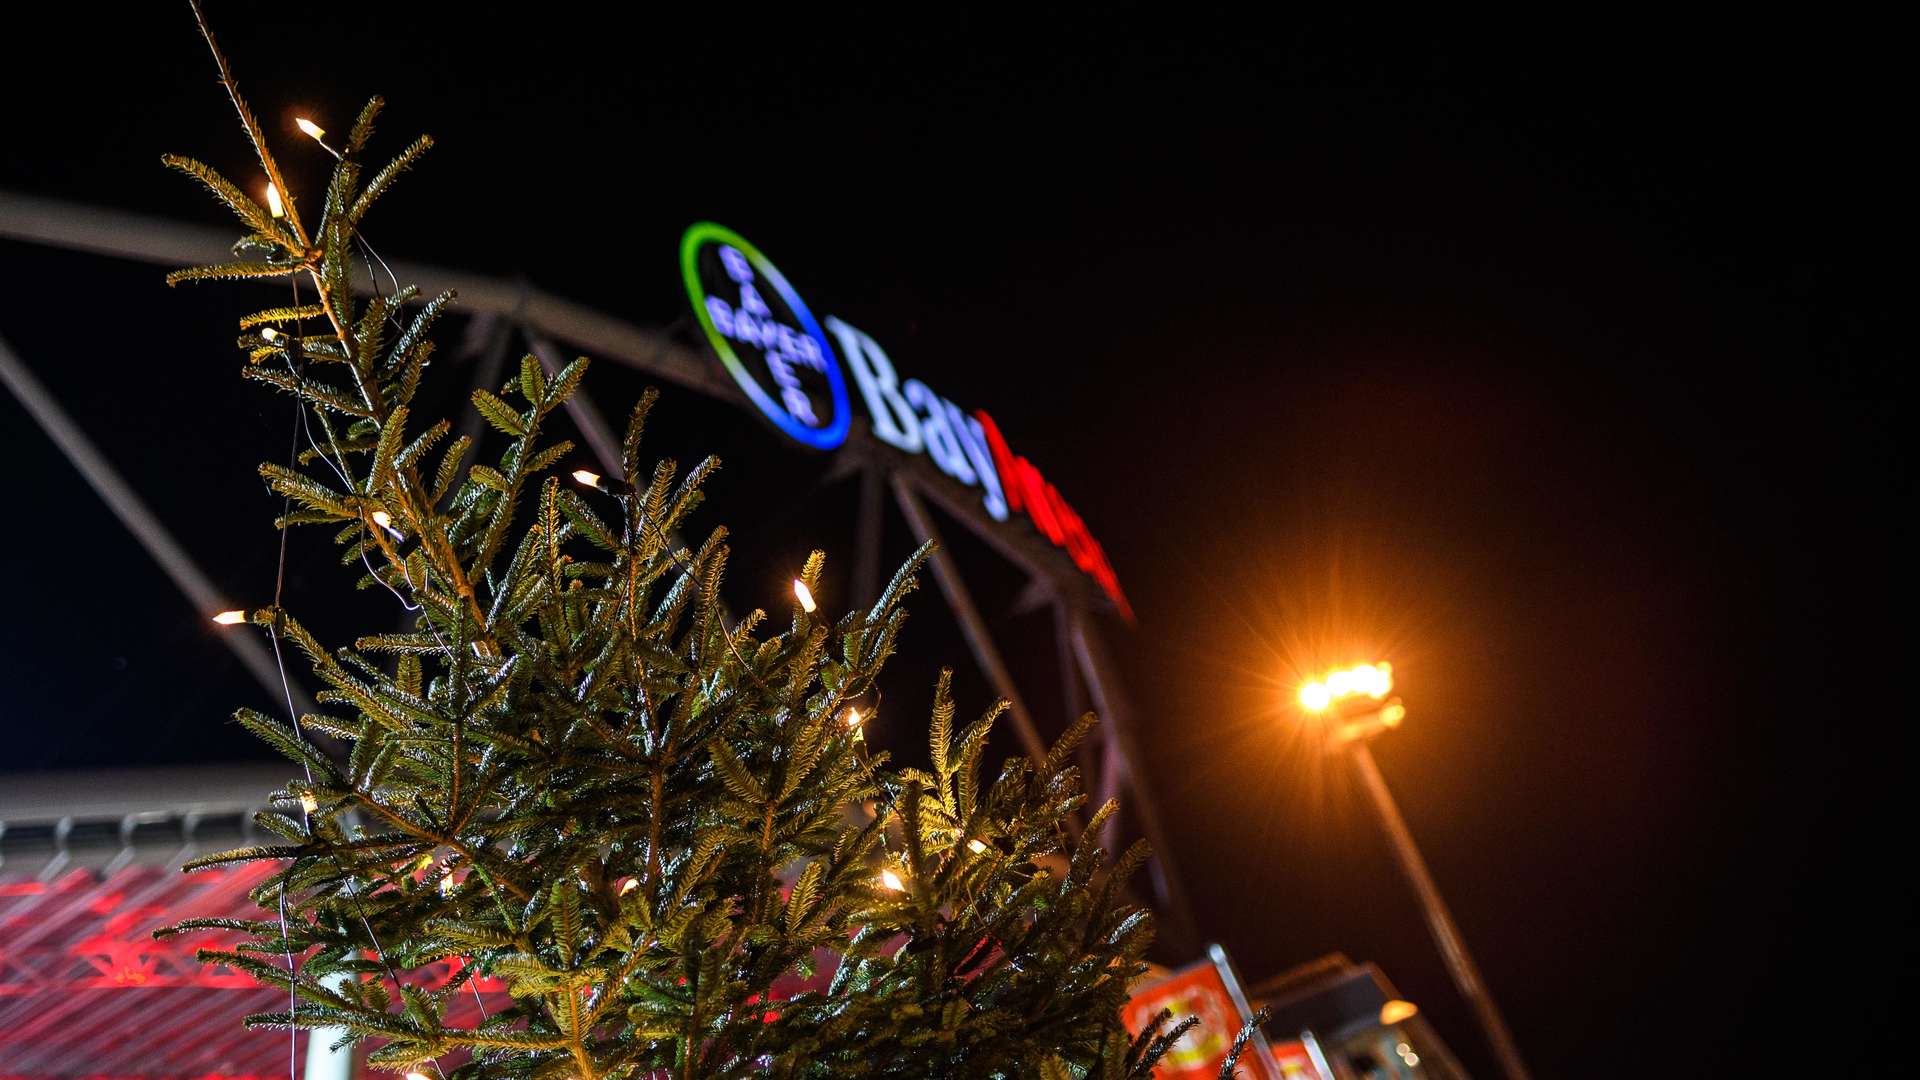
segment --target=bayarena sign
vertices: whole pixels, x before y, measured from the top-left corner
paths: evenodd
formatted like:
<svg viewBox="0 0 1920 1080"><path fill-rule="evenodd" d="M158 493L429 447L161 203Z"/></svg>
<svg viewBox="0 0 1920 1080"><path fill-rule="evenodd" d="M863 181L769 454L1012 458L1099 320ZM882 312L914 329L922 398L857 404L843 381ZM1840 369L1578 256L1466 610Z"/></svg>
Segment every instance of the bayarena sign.
<svg viewBox="0 0 1920 1080"><path fill-rule="evenodd" d="M853 407L848 375L877 439L907 454L925 454L947 477L980 491L982 507L993 520L1004 523L1019 513L1099 585L1125 618L1132 619L1131 609L1103 550L1071 506L1028 459L1013 452L992 418L982 409L967 412L916 378L901 379L889 356L871 336L832 315L820 323L778 269L751 243L725 226L703 221L686 230L681 243L680 264L694 312L712 349L744 393L777 429L801 444L824 452L838 449L850 437Z"/></svg>

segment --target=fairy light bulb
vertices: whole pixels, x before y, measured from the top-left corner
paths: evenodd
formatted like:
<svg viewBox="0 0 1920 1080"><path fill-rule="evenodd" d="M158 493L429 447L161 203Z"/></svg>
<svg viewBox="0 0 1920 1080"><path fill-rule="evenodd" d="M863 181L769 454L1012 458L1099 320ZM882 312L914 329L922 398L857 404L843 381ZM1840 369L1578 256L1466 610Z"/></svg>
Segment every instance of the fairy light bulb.
<svg viewBox="0 0 1920 1080"><path fill-rule="evenodd" d="M216 614L212 620L217 624L225 626L237 625L246 621L246 614L244 610L235 609L223 611Z"/></svg>
<svg viewBox="0 0 1920 1080"><path fill-rule="evenodd" d="M620 886L618 891L620 895L624 896L634 891L638 886L638 882L636 878L629 877L624 880Z"/></svg>
<svg viewBox="0 0 1920 1080"><path fill-rule="evenodd" d="M596 488L600 488L602 479L600 475L589 470L581 469L574 471L571 475L575 481L585 486Z"/></svg>
<svg viewBox="0 0 1920 1080"><path fill-rule="evenodd" d="M987 850L987 845L977 838L971 839L967 842L967 847L969 851L976 855L984 854Z"/></svg>
<svg viewBox="0 0 1920 1080"><path fill-rule="evenodd" d="M278 331L271 327L266 327L261 330L261 335L262 339L270 343L276 341L280 335Z"/></svg>
<svg viewBox="0 0 1920 1080"><path fill-rule="evenodd" d="M286 215L283 201L276 184L269 182L266 186L265 193L269 211L271 216L276 219L282 218Z"/></svg>
<svg viewBox="0 0 1920 1080"><path fill-rule="evenodd" d="M438 888L440 893L443 897L451 895L457 885L451 871L441 878Z"/></svg>
<svg viewBox="0 0 1920 1080"><path fill-rule="evenodd" d="M295 117L295 125L305 134L317 141L323 141L326 131L305 117ZM408 1074L410 1078L416 1074Z"/></svg>
<svg viewBox="0 0 1920 1080"><path fill-rule="evenodd" d="M316 798L311 791L303 791L300 795L300 803L303 810L306 814L312 814L316 812L318 808L318 803Z"/></svg>
<svg viewBox="0 0 1920 1080"><path fill-rule="evenodd" d="M809 589L803 581L796 578L793 582L793 591L804 612L813 613L817 606Z"/></svg>
<svg viewBox="0 0 1920 1080"><path fill-rule="evenodd" d="M846 725L851 729L858 729L864 720L857 707L850 707L846 710L845 721Z"/></svg>
<svg viewBox="0 0 1920 1080"><path fill-rule="evenodd" d="M892 891L901 892L905 891L905 885L899 876L890 869L882 869L879 876L880 884L885 888Z"/></svg>
<svg viewBox="0 0 1920 1080"><path fill-rule="evenodd" d="M372 521L378 526L384 529L391 527L391 517L385 510L376 510L370 515Z"/></svg>

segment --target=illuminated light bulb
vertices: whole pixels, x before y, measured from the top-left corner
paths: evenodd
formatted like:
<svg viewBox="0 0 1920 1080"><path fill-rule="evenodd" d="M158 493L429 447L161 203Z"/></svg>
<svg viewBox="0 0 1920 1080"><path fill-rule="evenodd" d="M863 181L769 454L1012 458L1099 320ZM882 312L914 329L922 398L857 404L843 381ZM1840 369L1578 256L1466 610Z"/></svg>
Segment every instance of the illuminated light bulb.
<svg viewBox="0 0 1920 1080"><path fill-rule="evenodd" d="M404 1080L434 1080L423 1072L416 1070L410 1070L404 1074Z"/></svg>
<svg viewBox="0 0 1920 1080"><path fill-rule="evenodd" d="M810 591L803 581L796 578L793 582L793 591L804 612L813 613L816 609L816 604Z"/></svg>
<svg viewBox="0 0 1920 1080"><path fill-rule="evenodd" d="M371 515L371 519L374 523L382 528L389 528L391 520L390 516L385 510L376 510Z"/></svg>
<svg viewBox="0 0 1920 1080"><path fill-rule="evenodd" d="M1332 694L1328 686L1319 682L1312 682L1302 687L1299 693L1299 701L1302 707L1312 712L1319 712L1324 710L1331 704Z"/></svg>
<svg viewBox="0 0 1920 1080"><path fill-rule="evenodd" d="M216 624L228 626L245 622L247 617L245 611L236 609L219 612L212 619Z"/></svg>
<svg viewBox="0 0 1920 1080"><path fill-rule="evenodd" d="M1354 672L1342 670L1333 673L1328 676L1325 682L1326 689L1332 698L1339 698L1344 697L1353 692Z"/></svg>
<svg viewBox="0 0 1920 1080"><path fill-rule="evenodd" d="M285 211L282 199L275 183L269 182L266 187L266 198L271 216L276 219L284 217Z"/></svg>
<svg viewBox="0 0 1920 1080"><path fill-rule="evenodd" d="M1373 696L1382 697L1393 689L1392 667L1391 663L1381 662L1376 667L1378 682L1378 693Z"/></svg>
<svg viewBox="0 0 1920 1080"><path fill-rule="evenodd" d="M451 895L455 888L456 884L453 874L449 873L442 877L439 884L439 891L443 897Z"/></svg>
<svg viewBox="0 0 1920 1080"><path fill-rule="evenodd" d="M970 839L967 844L969 851L976 855L983 854L987 851L987 845L978 839Z"/></svg>
<svg viewBox="0 0 1920 1080"><path fill-rule="evenodd" d="M601 476L589 470L582 469L572 472L572 478L582 485L597 488L601 486Z"/></svg>
<svg viewBox="0 0 1920 1080"><path fill-rule="evenodd" d="M318 807L318 803L316 797L309 791L303 791L300 796L300 801L303 811L308 814L316 813Z"/></svg>
<svg viewBox="0 0 1920 1080"><path fill-rule="evenodd" d="M295 122L296 126L305 134L317 141L323 140L326 131L305 117L296 117ZM409 1080L417 1074L408 1074Z"/></svg>
<svg viewBox="0 0 1920 1080"><path fill-rule="evenodd" d="M905 886L899 876L889 869L883 869L880 874L880 883L883 887L893 891L905 891Z"/></svg>
<svg viewBox="0 0 1920 1080"><path fill-rule="evenodd" d="M1398 727L1406 715L1406 709L1402 704L1395 703L1385 706L1380 713L1380 721L1383 726L1390 728Z"/></svg>
<svg viewBox="0 0 1920 1080"><path fill-rule="evenodd" d="M270 343L274 341L280 336L278 331L271 327L262 328L261 335L262 339Z"/></svg>
<svg viewBox="0 0 1920 1080"><path fill-rule="evenodd" d="M1387 1001L1381 1008L1379 1017L1381 1025L1393 1025L1409 1019L1418 1013L1418 1007L1411 1002L1399 999Z"/></svg>
<svg viewBox="0 0 1920 1080"><path fill-rule="evenodd" d="M857 708L851 706L846 710L845 722L850 729L858 729L864 720Z"/></svg>
<svg viewBox="0 0 1920 1080"><path fill-rule="evenodd" d="M1378 674L1374 666L1370 664L1366 664L1355 667L1348 673L1351 681L1352 692L1376 696L1375 689L1378 682Z"/></svg>
<svg viewBox="0 0 1920 1080"><path fill-rule="evenodd" d="M623 881L618 890L619 894L623 896L628 894L635 890L638 886L637 879L629 877Z"/></svg>

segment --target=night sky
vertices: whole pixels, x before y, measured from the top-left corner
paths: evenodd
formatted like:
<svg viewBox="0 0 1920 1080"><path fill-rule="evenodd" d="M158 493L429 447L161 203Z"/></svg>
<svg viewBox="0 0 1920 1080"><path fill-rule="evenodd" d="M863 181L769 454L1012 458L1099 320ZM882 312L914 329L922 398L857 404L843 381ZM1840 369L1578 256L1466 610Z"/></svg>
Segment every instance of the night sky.
<svg viewBox="0 0 1920 1080"><path fill-rule="evenodd" d="M1111 626L1178 859L1205 928L1254 980L1333 950L1381 964L1479 1074L1493 1070L1370 815L1344 772L1309 752L1287 707L1299 673L1378 656L1392 660L1411 715L1375 753L1537 1076L1714 1075L1900 1061L1894 980L1911 967L1914 893L1898 880L1909 844L1885 842L1910 745L1904 700L1908 463L1895 438L1912 350L1878 343L1908 198L1886 159L1903 130L1884 28L1814 24L1398 22L1385 15L1235 26L1194 7L981 18L947 7L924 23L724 10L610 21L547 4L501 10L226 5L210 12L254 106L315 191L322 164L289 127L296 110L343 130L368 94L389 98L381 149L429 130L441 143L368 225L385 255L510 276L647 326L683 316L675 243L689 222L716 219L752 238L819 312L845 316L952 401L984 408L1076 507L1109 553L1140 622ZM258 755L225 716L260 694L9 396L0 400L11 525L0 536L10 583L0 630L0 766L24 771ZM271 588L273 508L251 466L286 452L286 403L237 379L231 320L262 297L226 287L166 291L155 269L0 242L0 329L233 596ZM222 212L157 162L177 150L251 178L244 146L183 3L108 20L90 7L0 45L8 120L0 187L218 225ZM776 603L785 568L853 506L812 457L707 401L670 393L657 453L728 458L704 515L743 534L731 584L740 605ZM951 662L975 705L989 696L929 587L901 659L909 690ZM290 598L324 609L345 581L321 541L297 551ZM1012 640L1051 649L1006 607L1019 582L988 583L981 596ZM641 384L609 369L595 396L617 415Z"/></svg>

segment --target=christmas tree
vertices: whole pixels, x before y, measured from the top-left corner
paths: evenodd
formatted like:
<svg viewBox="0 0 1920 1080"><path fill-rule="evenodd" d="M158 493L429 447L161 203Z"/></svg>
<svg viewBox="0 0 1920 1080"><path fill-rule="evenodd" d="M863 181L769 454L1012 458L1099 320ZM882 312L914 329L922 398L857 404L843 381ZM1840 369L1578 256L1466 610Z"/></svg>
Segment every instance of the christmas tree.
<svg viewBox="0 0 1920 1080"><path fill-rule="evenodd" d="M873 607L831 619L814 609L823 556L806 560L785 630L768 630L761 610L731 620L720 598L728 551L724 528L684 548L713 458L682 473L670 460L643 469L640 441L652 393L633 410L621 451L625 480L551 475L573 448L548 436L549 419L586 376L586 359L550 373L529 355L506 387L475 390L472 405L506 441L497 459L468 465L469 442L413 410L450 292L421 302L410 288L357 301L353 281L362 223L379 198L432 144L422 137L377 171L362 166L382 102L372 99L344 137L312 232L203 19L201 28L266 180L264 204L202 163L169 155L165 164L199 181L246 226L233 263L175 271L168 282L267 278L291 283L293 301L240 319L246 376L296 397L305 435L295 457L259 470L288 506L278 526L329 526L362 582L392 591L413 615L411 627L329 649L276 602L242 617L305 656L322 685L319 712L280 719L242 709L237 720L301 767L256 823L285 842L203 856L187 870L263 859L277 868L254 892L261 920L194 920L160 932L237 930L237 946L201 954L289 992L288 1011L246 1017L249 1026L320 1029L370 1044L375 1067L459 1077L1142 1077L1182 1028L1161 1023L1131 1038L1119 1016L1153 933L1150 914L1129 903L1123 882L1148 856L1142 843L1109 865L1094 841L1111 804L1076 822L1085 797L1070 761L1092 718L1074 723L1044 760L1011 759L987 782L982 761L998 705L962 727L945 677L932 691L928 769L897 768L865 745L860 704L897 642L925 549L900 569ZM511 999L458 1024L453 1007L480 977L503 981ZM335 758L314 745L313 732L351 749Z"/></svg>

